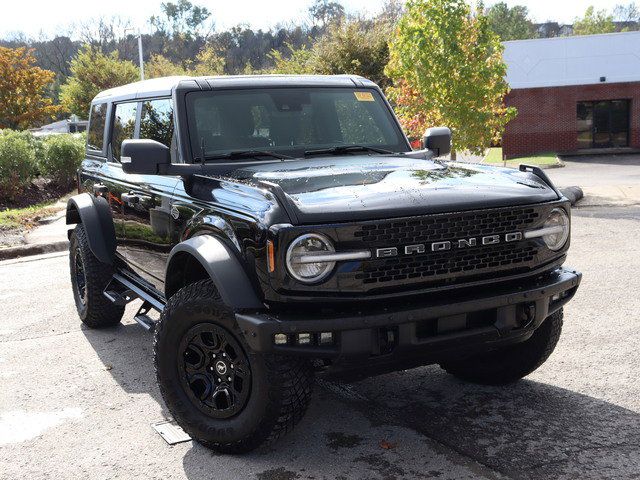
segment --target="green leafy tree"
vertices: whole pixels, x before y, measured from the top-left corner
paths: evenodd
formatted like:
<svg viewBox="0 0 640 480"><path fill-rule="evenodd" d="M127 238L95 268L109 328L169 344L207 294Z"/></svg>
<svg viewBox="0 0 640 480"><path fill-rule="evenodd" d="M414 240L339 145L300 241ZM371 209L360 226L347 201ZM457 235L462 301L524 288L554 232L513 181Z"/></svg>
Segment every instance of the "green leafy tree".
<svg viewBox="0 0 640 480"><path fill-rule="evenodd" d="M481 3L473 13L470 7L464 0L408 0L405 13L399 22L396 34L390 43L390 61L386 71L396 84L387 91L396 105L396 110L409 134L416 137L420 137L429 126L447 125L453 130L453 157L456 151L468 150L475 153L480 153L502 134L505 124L516 115L515 109L504 107L504 97L509 88L504 78L507 69L502 58L503 48L497 35L491 30L488 19L482 12Z"/></svg>
<svg viewBox="0 0 640 480"><path fill-rule="evenodd" d="M54 73L43 69L35 65L36 61L32 50L23 47L15 49L0 47L0 129L4 128L21 129L31 127L55 116L60 110L60 106L54 106L51 98L47 96L48 90L54 80Z"/></svg>
<svg viewBox="0 0 640 480"><path fill-rule="evenodd" d="M272 73L293 74L348 74L361 75L374 81L383 87L391 83L383 71L389 59L389 50L387 40L392 30L390 24L383 22L376 22L352 21L332 24L328 28L327 33L310 48L303 47L298 49L291 48L288 57L281 52L273 50L270 55L275 64Z"/></svg>
<svg viewBox="0 0 640 480"><path fill-rule="evenodd" d="M72 60L70 69L71 75L61 87L60 99L62 104L67 110L84 118L88 115L91 101L100 91L136 81L139 74L138 68L131 61L120 60L117 51L107 55L92 47L84 46Z"/></svg>
<svg viewBox="0 0 640 480"><path fill-rule="evenodd" d="M206 7L198 6L187 0L179 0L175 3L171 2L163 2L160 7L163 15L153 16L148 20L157 30L168 36L179 36L188 38L192 38L202 33L206 26L211 13Z"/></svg>
<svg viewBox="0 0 640 480"><path fill-rule="evenodd" d="M486 10L486 15L493 31L499 36L501 41L528 39L535 37L535 29L532 22L528 19L528 9L524 6L517 5L510 8L505 2L500 2L493 5Z"/></svg>
<svg viewBox="0 0 640 480"><path fill-rule="evenodd" d="M187 70L181 65L171 62L171 60L160 54L152 54L149 60L145 64L145 74L146 78L155 78L179 75L188 75Z"/></svg>
<svg viewBox="0 0 640 480"><path fill-rule="evenodd" d="M343 20L345 16L345 11L343 6L339 2L326 0L317 0L309 7L308 11L311 18L315 24L325 28L329 24Z"/></svg>
<svg viewBox="0 0 640 480"><path fill-rule="evenodd" d="M389 60L388 39L392 31L388 24L381 22L372 23L361 21L353 21L333 24L328 28L327 34L322 37L314 47L316 69L319 74L350 74L361 75L374 81L384 88L390 84L389 78L383 72Z"/></svg>
<svg viewBox="0 0 640 480"><path fill-rule="evenodd" d="M596 11L593 6L589 6L585 12L584 17L575 19L573 27L575 35L589 35L616 32L616 28L613 19L613 15L607 13L606 10L600 10Z"/></svg>
<svg viewBox="0 0 640 480"><path fill-rule="evenodd" d="M207 45L200 50L194 60L188 60L180 64L173 63L167 58L159 54L152 55L150 60L145 65L145 71L149 79L167 76L182 75L208 76L213 75L222 75L224 72L225 62L223 57L219 54L217 49L211 45Z"/></svg>
<svg viewBox="0 0 640 480"><path fill-rule="evenodd" d="M221 75L224 73L225 63L224 58L219 53L217 48L212 45L207 45L202 48L196 56L195 60L191 65L189 70L190 74L198 76L217 75Z"/></svg>

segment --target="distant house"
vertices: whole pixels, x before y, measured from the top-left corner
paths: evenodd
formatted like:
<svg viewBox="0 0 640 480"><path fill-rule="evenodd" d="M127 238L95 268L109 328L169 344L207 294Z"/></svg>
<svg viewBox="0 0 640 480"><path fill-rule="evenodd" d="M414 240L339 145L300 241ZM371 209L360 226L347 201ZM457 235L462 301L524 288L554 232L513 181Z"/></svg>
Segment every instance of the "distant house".
<svg viewBox="0 0 640 480"><path fill-rule="evenodd" d="M510 158L543 152L586 152L605 149L640 149L640 31L584 36L560 37L505 42L504 58L507 65L507 80L512 91L506 96L506 103L518 109L518 116L507 125L503 139L503 154Z"/></svg>
<svg viewBox="0 0 640 480"><path fill-rule="evenodd" d="M86 120L80 120L76 115L72 115L70 118L45 125L41 127L29 130L36 136L43 136L66 133L77 133L87 131L88 121Z"/></svg>

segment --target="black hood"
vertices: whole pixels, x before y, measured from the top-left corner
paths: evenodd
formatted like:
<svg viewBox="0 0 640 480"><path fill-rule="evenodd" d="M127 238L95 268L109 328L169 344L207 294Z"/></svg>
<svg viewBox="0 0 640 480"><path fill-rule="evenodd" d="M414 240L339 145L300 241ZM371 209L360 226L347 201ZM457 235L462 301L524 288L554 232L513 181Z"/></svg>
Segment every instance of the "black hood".
<svg viewBox="0 0 640 480"><path fill-rule="evenodd" d="M534 174L511 169L472 164L405 158L398 156L339 156L256 165L231 172L230 177L259 185L261 181L275 183L282 188L300 224L308 224L376 219L507 206L539 203L559 199L555 191Z"/></svg>

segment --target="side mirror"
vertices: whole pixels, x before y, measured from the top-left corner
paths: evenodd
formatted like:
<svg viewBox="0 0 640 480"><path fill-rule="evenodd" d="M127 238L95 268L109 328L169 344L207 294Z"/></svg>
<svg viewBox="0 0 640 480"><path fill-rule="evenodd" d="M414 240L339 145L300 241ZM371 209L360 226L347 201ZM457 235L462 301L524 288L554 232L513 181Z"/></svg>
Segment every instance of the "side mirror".
<svg viewBox="0 0 640 480"><path fill-rule="evenodd" d="M129 139L122 142L120 162L125 173L140 174L159 174L163 168L160 166L167 166L171 164L171 160L170 149L163 144L154 140L144 139Z"/></svg>
<svg viewBox="0 0 640 480"><path fill-rule="evenodd" d="M437 158L449 154L451 151L451 130L447 127L433 127L427 129L422 141L423 145L423 148L431 150Z"/></svg>

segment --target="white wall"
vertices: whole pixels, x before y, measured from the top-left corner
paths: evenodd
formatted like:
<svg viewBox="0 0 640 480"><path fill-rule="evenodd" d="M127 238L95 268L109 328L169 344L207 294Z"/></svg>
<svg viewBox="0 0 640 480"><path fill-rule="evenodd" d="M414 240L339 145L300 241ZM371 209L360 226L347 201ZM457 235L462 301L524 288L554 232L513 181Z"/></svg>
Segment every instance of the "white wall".
<svg viewBox="0 0 640 480"><path fill-rule="evenodd" d="M504 42L504 58L507 65L507 79L511 89L592 84L600 83L600 77L606 77L606 83L613 83L635 81L640 81L640 32L629 32L597 35L525 40Z"/></svg>

